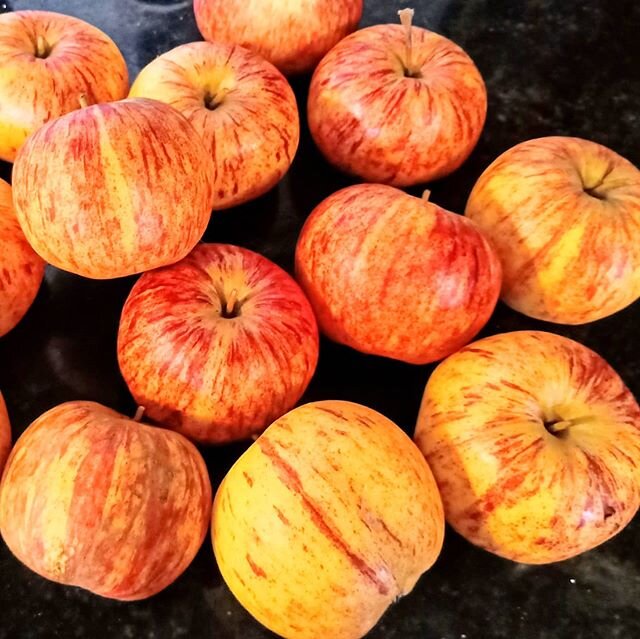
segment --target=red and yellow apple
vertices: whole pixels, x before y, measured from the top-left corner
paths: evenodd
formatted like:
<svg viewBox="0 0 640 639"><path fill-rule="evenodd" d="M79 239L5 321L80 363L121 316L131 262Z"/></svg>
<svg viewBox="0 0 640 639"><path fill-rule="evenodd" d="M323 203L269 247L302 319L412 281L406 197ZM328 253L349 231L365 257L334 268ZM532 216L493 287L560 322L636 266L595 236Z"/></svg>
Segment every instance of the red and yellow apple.
<svg viewBox="0 0 640 639"><path fill-rule="evenodd" d="M0 159L13 162L19 149L30 134L52 119L79 108L78 95L85 94L91 103L108 102L125 98L128 90L128 73L125 60L114 42L99 29L74 17L46 11L15 11L0 15L0 117Z"/></svg>
<svg viewBox="0 0 640 639"><path fill-rule="evenodd" d="M2 474L6 460L9 454L11 446L11 429L10 422L3 396L0 391L0 478Z"/></svg>
<svg viewBox="0 0 640 639"><path fill-rule="evenodd" d="M205 463L194 446L178 433L137 423L103 406L90 402L69 402L50 410L35 421L17 441L7 463L0 490L0 532L8 547L21 562L43 577L63 584L78 586L101 596L128 601L150 597L171 584L190 564L200 547L208 529L212 493Z"/></svg>
<svg viewBox="0 0 640 639"><path fill-rule="evenodd" d="M466 207L466 215L477 223L493 242L501 259L504 271L503 300L514 309L534 318L566 324L580 324L604 318L626 307L640 297L640 170L608 148L583 139L564 137L546 137L521 143L504 153L487 168L474 187Z"/></svg>
<svg viewBox="0 0 640 639"><path fill-rule="evenodd" d="M123 376L137 402L145 406L149 417L199 442L214 444L250 438L294 406L303 393L315 372L319 349L317 324L308 301L294 280L278 266L254 252L234 246L219 244L200 244L187 258L172 266L144 274L133 288L123 310L118 337L118 359Z"/></svg>
<svg viewBox="0 0 640 639"><path fill-rule="evenodd" d="M86 107L46 124L28 139L17 157L13 172L14 203L17 216L28 241L39 255L54 266L90 278L107 279L130 275L176 262L189 253L201 238L208 224L213 203L213 162L201 139L186 119L170 106L149 99L131 99Z"/></svg>
<svg viewBox="0 0 640 639"><path fill-rule="evenodd" d="M628 524L640 506L640 407L615 371L597 354L577 342L550 333L527 331L495 335L471 344L442 363L431 376L426 388L416 429L416 441L436 475L448 523L471 542L505 558L533 565L554 562L578 555L608 540Z"/></svg>
<svg viewBox="0 0 640 639"><path fill-rule="evenodd" d="M471 59L461 48L446 38L423 28L412 28L409 21L405 26L389 24L363 29L347 37L331 50L318 66L311 83L308 104L308 121L313 138L326 158L340 169L369 181L404 186L438 179L457 169L467 158L477 143L485 121L487 106L487 95L482 77Z"/></svg>
<svg viewBox="0 0 640 639"><path fill-rule="evenodd" d="M417 448L395 424L377 412L360 405L341 401L322 401L297 408L273 423L236 463L220 485L214 502L212 534L215 554L222 575L234 595L252 615L271 630L288 639L360 639L376 624L389 605L412 590L420 576L434 564L443 544L444 520L441 500L431 471Z"/></svg>
<svg viewBox="0 0 640 639"><path fill-rule="evenodd" d="M310 72L333 46L356 28L362 14L364 0L272 0L268 2L248 2L244 0L194 0L194 12L199 29L206 40L241 45L256 51L286 74Z"/></svg>
<svg viewBox="0 0 640 639"><path fill-rule="evenodd" d="M146 97L166 102L183 114L202 137L213 158L214 175L215 209L221 209L235 206L264 194L279 182L289 168L297 150L300 135L299 118L295 96L287 81L277 69L258 55L238 46L216 43L197 42L180 46L158 57L143 69L131 88L130 97Z"/></svg>
<svg viewBox="0 0 640 639"><path fill-rule="evenodd" d="M296 250L296 271L299 282L311 301L321 329L329 338L363 352L420 364L436 361L456 351L478 333L492 314L500 292L501 270L497 256L489 243L469 220L389 186L379 185L357 185L345 189L329 197L316 208L303 227Z"/></svg>
<svg viewBox="0 0 640 639"><path fill-rule="evenodd" d="M35 299L44 275L45 263L33 250L26 240L17 219L13 208L11 187L4 180L0 179L0 337L12 330L23 317Z"/></svg>

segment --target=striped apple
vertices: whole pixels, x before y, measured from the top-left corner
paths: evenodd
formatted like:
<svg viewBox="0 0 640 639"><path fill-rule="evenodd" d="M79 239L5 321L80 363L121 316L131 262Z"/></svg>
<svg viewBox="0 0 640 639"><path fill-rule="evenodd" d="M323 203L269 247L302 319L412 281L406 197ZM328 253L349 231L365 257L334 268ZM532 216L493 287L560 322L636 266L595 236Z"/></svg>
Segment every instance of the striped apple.
<svg viewBox="0 0 640 639"><path fill-rule="evenodd" d="M210 41L239 44L255 51L268 60L286 74L309 72L315 67L328 50L356 28L363 12L363 0L271 0L267 2L247 2L243 0L194 0L194 11L199 29L205 39Z"/></svg>
<svg viewBox="0 0 640 639"><path fill-rule="evenodd" d="M74 17L46 11L18 11L0 14L0 105L0 159L13 162L19 149L30 134L52 119L78 109L78 95L85 94L92 103L114 101L126 97L128 89L128 73L125 60L114 42L99 29Z"/></svg>
<svg viewBox="0 0 640 639"><path fill-rule="evenodd" d="M11 187L4 180L0 179L0 337L12 330L22 318L33 303L41 284L45 269L45 262L36 254L28 243L19 224L13 208Z"/></svg>
<svg viewBox="0 0 640 639"><path fill-rule="evenodd" d="M442 363L432 375L426 387L416 431L416 441L431 466L439 486L449 524L471 542L505 558L531 564L543 564L573 557L610 539L629 523L640 506L640 407L615 371L597 354L576 342L550 333L525 331L493 336L471 344Z"/></svg>
<svg viewBox="0 0 640 639"><path fill-rule="evenodd" d="M133 288L123 310L118 337L118 358L123 376L138 403L145 406L151 418L197 441L214 444L250 438L295 405L300 398L314 374L318 358L318 329L310 304L292 277L275 264L254 252L234 246L219 244L201 244L186 258L173 266L144 274Z"/></svg>
<svg viewBox="0 0 640 639"><path fill-rule="evenodd" d="M266 627L288 639L360 639L376 624L388 606L413 589L419 577L435 563L443 544L444 520L442 505L432 473L416 446L395 424L377 412L360 405L341 401L323 401L299 407L273 423L236 463L220 485L214 502L212 535L216 559L226 583L245 608Z"/></svg>
<svg viewBox="0 0 640 639"><path fill-rule="evenodd" d="M150 597L171 584L190 564L200 547L207 531L211 505L211 486L203 459L193 445L177 433L137 423L103 406L90 402L70 402L50 410L35 421L18 440L8 460L0 490L0 531L8 547L19 560L36 573L55 582L81 587L101 596L126 601Z"/></svg>
<svg viewBox="0 0 640 639"><path fill-rule="evenodd" d="M321 329L329 338L363 352L420 364L438 360L454 352L473 338L488 321L498 299L501 282L501 268L495 252L473 223L461 216L449 212L423 199L412 197L393 187L381 185L355 185L330 196L316 208L303 227L296 250L296 271L298 279L314 307Z"/></svg>
<svg viewBox="0 0 640 639"><path fill-rule="evenodd" d="M89 106L48 123L29 138L17 157L13 172L14 203L19 221L28 240L38 254L54 266L86 277L106 279L130 275L176 262L188 254L202 236L208 224L213 203L213 165L210 155L197 133L184 117L168 105L145 99L129 99L114 103Z"/></svg>
<svg viewBox="0 0 640 639"><path fill-rule="evenodd" d="M11 429L10 422L3 396L0 391L0 478L2 475L3 469L11 447Z"/></svg>
<svg viewBox="0 0 640 639"><path fill-rule="evenodd" d="M580 324L604 318L628 306L640 297L640 170L613 151L591 141L567 137L546 137L521 143L504 153L487 168L473 189L466 208L466 215L477 223L494 243L504 267L503 300L514 309L535 318L566 324Z"/></svg>
<svg viewBox="0 0 640 639"><path fill-rule="evenodd" d="M180 111L190 122L202 137L213 158L214 175L215 209L223 209L238 205L265 193L278 183L288 170L297 150L300 132L296 100L290 85L277 69L258 55L238 46L216 43L197 42L180 46L158 57L143 69L131 88L130 97L145 97L163 101Z"/></svg>
<svg viewBox="0 0 640 639"><path fill-rule="evenodd" d="M360 30L344 39L322 60L312 79L308 103L308 121L313 138L326 158L340 169L369 181L402 186L407 186L438 179L456 170L468 157L478 141L486 119L487 95L483 79L470 57L458 46L446 38L425 29L410 27L411 10L402 13L405 25L380 25Z"/></svg>

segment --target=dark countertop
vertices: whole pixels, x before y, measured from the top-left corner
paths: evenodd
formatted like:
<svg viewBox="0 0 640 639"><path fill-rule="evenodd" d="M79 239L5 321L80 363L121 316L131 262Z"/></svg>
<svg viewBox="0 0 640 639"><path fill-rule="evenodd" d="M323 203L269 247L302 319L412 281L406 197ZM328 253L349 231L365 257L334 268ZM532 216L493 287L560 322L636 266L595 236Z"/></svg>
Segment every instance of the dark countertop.
<svg viewBox="0 0 640 639"><path fill-rule="evenodd" d="M475 60L489 87L489 113L486 129L474 154L459 172L431 186L434 202L461 213L475 179L498 154L522 140L549 134L577 135L605 144L640 165L640 39L640 5L633 0L414 0L416 24L436 30L462 45ZM370 635L371 639L499 639L503 638L608 639L640 637L640 517L621 534L602 547L573 560L546 567L519 566L476 549L448 529L443 555L410 595L394 606ZM120 310L134 279L95 282L50 269L38 299L22 324L0 342L0 384L12 417L15 437L44 410L69 399L92 399L131 414L135 408L117 369L115 343ZM58 637L262 639L273 636L251 619L222 583L208 539L195 562L173 586L148 601L132 604L105 601L85 592L48 583L22 567L0 541L0 638ZM215 215L204 239L239 244L254 249L291 270L296 234L313 207L333 191L352 182L326 165L304 132L300 152L288 176L273 192L248 205ZM128 61L132 76L154 56L178 44L200 38L193 19L190 0L17 0L3 1L0 9L42 8L77 15L102 28L116 40ZM322 345L320 366L305 399L348 399L372 406L412 433L424 385L432 369L364 356L325 341ZM607 320L577 328L549 325L526 318L500 305L483 334L526 328L549 330L578 340L599 352L615 367L636 395L640 397L640 307L639 303ZM396 11L408 3L395 0L365 0L364 25L395 21ZM204 451L215 485L244 446ZM293 81L301 108L305 105L308 77ZM9 166L0 164L0 175L8 179Z"/></svg>

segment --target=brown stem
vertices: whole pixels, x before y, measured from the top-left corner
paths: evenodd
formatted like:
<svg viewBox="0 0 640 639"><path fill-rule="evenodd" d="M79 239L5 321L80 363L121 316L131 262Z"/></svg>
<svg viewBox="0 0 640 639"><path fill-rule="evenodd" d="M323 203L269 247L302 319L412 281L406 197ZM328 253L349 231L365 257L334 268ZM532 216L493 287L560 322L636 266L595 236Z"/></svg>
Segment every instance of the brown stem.
<svg viewBox="0 0 640 639"><path fill-rule="evenodd" d="M225 87L221 87L214 93L208 90L205 92L204 99L204 103L206 108L210 110L214 110L218 108L223 102L230 89Z"/></svg>
<svg viewBox="0 0 640 639"><path fill-rule="evenodd" d="M431 192L429 189L425 189L422 195L422 199L426 202L429 202L431 196Z"/></svg>
<svg viewBox="0 0 640 639"><path fill-rule="evenodd" d="M36 39L36 57L41 58L46 58L49 52L49 48L48 44L45 39L42 35L38 35Z"/></svg>
<svg viewBox="0 0 640 639"><path fill-rule="evenodd" d="M233 315L236 303L238 300L238 293L237 289L233 289L230 294L226 301L226 306L225 310L228 316L232 316Z"/></svg>
<svg viewBox="0 0 640 639"><path fill-rule="evenodd" d="M85 93L81 93L78 97L78 101L80 106L80 108L86 108L88 105L88 101L87 96Z"/></svg>
<svg viewBox="0 0 640 639"><path fill-rule="evenodd" d="M146 408L142 406L138 406L138 407L135 414L133 418L133 421L138 422L140 422L145 412Z"/></svg>
<svg viewBox="0 0 640 639"><path fill-rule="evenodd" d="M419 69L414 67L413 58L413 48L412 25L412 21L415 14L414 9L406 8L398 12L402 26L405 28L405 33L406 61L405 59L406 75L409 77L416 77L419 73Z"/></svg>
<svg viewBox="0 0 640 639"><path fill-rule="evenodd" d="M594 416L589 415L560 421L553 423L548 424L548 430L553 434L559 433L566 430L571 427L583 424L589 423L595 420Z"/></svg>

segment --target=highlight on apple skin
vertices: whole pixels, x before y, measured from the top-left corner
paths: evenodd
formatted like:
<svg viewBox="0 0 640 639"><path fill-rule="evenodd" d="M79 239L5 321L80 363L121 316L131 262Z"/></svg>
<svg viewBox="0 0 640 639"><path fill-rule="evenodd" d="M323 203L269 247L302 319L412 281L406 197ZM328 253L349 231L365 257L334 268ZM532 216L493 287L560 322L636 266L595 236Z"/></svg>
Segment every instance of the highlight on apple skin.
<svg viewBox="0 0 640 639"><path fill-rule="evenodd" d="M207 41L242 45L255 51L288 75L309 72L334 45L356 28L363 12L363 0L272 0L249 3L245 0L194 0L194 11L199 30Z"/></svg>
<svg viewBox="0 0 640 639"><path fill-rule="evenodd" d="M222 577L243 606L261 623L286 639L360 639L373 627L391 604L412 590L420 576L432 566L441 551L444 533L444 519L441 501L433 476L419 450L393 422L375 411L357 404L341 401L322 401L301 406L277 420L239 459L221 483L214 502L212 533L214 549Z"/></svg>
<svg viewBox="0 0 640 639"><path fill-rule="evenodd" d="M41 576L59 583L81 587L101 596L126 601L140 600L158 593L180 576L196 555L208 530L212 493L205 463L195 447L178 433L137 423L103 406L90 402L70 402L53 408L35 421L17 441L8 459L0 490L0 532L9 549L22 563Z"/></svg>
<svg viewBox="0 0 640 639"><path fill-rule="evenodd" d="M448 175L462 165L476 145L484 125L487 108L487 93L482 77L471 59L459 46L442 36L422 28L387 24L363 29L345 38L328 53L314 73L308 98L308 121L313 138L326 159L343 171L368 181L401 186L408 186L435 180ZM407 27L411 34L409 47Z"/></svg>
<svg viewBox="0 0 640 639"><path fill-rule="evenodd" d="M355 185L333 194L315 209L304 225L296 249L296 274L313 307L321 329L330 339L363 352L418 364L436 361L454 352L467 343L482 329L494 310L501 287L501 270L498 258L490 244L473 223L434 204L386 185Z"/></svg>
<svg viewBox="0 0 640 639"><path fill-rule="evenodd" d="M31 306L41 285L44 275L45 263L33 250L27 241L16 217L12 202L12 190L9 184L0 178L0 338L12 330L20 321Z"/></svg>
<svg viewBox="0 0 640 639"><path fill-rule="evenodd" d="M9 454L11 446L11 429L10 422L3 396L0 391L0 478L1 478L5 463Z"/></svg>
<svg viewBox="0 0 640 639"><path fill-rule="evenodd" d="M466 216L473 220L492 241L501 259L504 272L502 300L520 313L539 319L565 324L581 324L601 319L625 308L640 297L640 171L628 161L606 147L584 139L554 136L526 141L506 151L485 170L472 191L466 209Z"/></svg>
<svg viewBox="0 0 640 639"><path fill-rule="evenodd" d="M47 123L29 138L18 155L13 169L13 191L16 214L29 243L41 257L58 268L90 278L107 279L130 275L176 262L189 253L201 238L209 222L213 200L213 162L200 137L186 119L171 107L155 100L129 99L118 102L89 106Z"/></svg>
<svg viewBox="0 0 640 639"><path fill-rule="evenodd" d="M524 331L497 335L473 343L440 364L427 384L414 437L434 472L442 497L448 523L470 542L507 559L530 564L543 564L571 558L603 543L625 528L640 506L640 408L620 377L600 356L577 342L545 332Z"/></svg>
<svg viewBox="0 0 640 639"><path fill-rule="evenodd" d="M158 57L143 69L131 88L130 97L147 97L165 102L182 113L202 137L213 158L214 176L215 210L236 206L264 194L277 184L289 169L298 147L300 133L299 116L295 97L289 83L276 68L258 55L239 46L216 43L197 42L180 46Z"/></svg>
<svg viewBox="0 0 640 639"><path fill-rule="evenodd" d="M0 159L13 163L18 151L28 136L50 120L79 108L78 95L85 94L91 103L110 102L126 97L129 85L126 62L116 45L107 35L92 25L74 17L47 11L11 11L0 15L0 104Z"/></svg>
<svg viewBox="0 0 640 639"><path fill-rule="evenodd" d="M294 406L303 394L315 371L319 348L318 328L310 304L293 278L269 260L249 250L225 244L200 244L187 258L172 266L145 274L134 286L123 309L118 338L118 359L123 376L136 401L145 407L150 418L202 443L217 444L250 438Z"/></svg>

